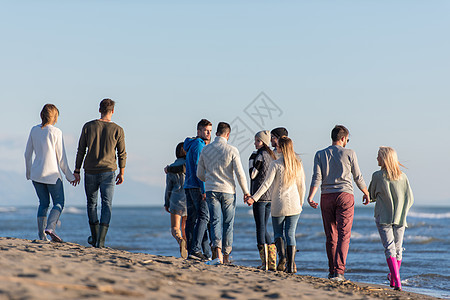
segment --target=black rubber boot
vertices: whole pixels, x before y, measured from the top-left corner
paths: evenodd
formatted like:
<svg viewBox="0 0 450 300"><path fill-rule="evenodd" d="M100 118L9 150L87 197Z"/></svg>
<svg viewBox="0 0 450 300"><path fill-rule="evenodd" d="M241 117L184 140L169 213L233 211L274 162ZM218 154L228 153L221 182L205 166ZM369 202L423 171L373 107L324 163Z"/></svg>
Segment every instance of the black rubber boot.
<svg viewBox="0 0 450 300"><path fill-rule="evenodd" d="M104 248L105 239L106 237L109 226L108 224L100 224L99 229L99 233L96 246L98 248Z"/></svg>
<svg viewBox="0 0 450 300"><path fill-rule="evenodd" d="M296 246L287 246L287 267L286 272L289 273L296 273L295 259L296 251Z"/></svg>
<svg viewBox="0 0 450 300"><path fill-rule="evenodd" d="M99 223L98 221L94 223L89 223L90 228L91 232L91 236L88 237L88 243L95 247L96 245L99 233Z"/></svg>
<svg viewBox="0 0 450 300"><path fill-rule="evenodd" d="M279 260L278 259L277 271L285 271L286 257L286 251L284 242L283 238L278 238L275 240L275 244L277 249Z"/></svg>

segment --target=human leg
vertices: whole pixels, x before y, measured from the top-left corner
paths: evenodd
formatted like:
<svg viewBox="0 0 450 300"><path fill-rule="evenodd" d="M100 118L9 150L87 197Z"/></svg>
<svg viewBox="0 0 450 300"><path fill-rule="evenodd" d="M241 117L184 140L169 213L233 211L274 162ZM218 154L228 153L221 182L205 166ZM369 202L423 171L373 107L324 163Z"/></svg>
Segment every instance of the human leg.
<svg viewBox="0 0 450 300"><path fill-rule="evenodd" d="M89 174L85 173L85 192L87 200L87 208L88 220L90 228L91 234L88 238L88 243L95 247L96 247L99 235L99 221L97 211L98 192L99 186L99 182L97 174Z"/></svg>
<svg viewBox="0 0 450 300"><path fill-rule="evenodd" d="M390 272L387 277L390 282L390 287L394 287L395 283L395 279L392 275L390 263L389 264L390 257L396 257L396 253L394 236L393 231L392 225L386 224L380 224L378 220L376 220L376 223L377 227L380 237L382 243L385 250L385 255L386 259L389 269Z"/></svg>
<svg viewBox="0 0 450 300"><path fill-rule="evenodd" d="M336 192L331 194L322 194L321 197L320 207L321 207L322 218L324 230L326 237L326 249L328 261L329 271L329 278L333 277L335 273L335 261L337 238L337 230L335 212L335 201L337 196Z"/></svg>
<svg viewBox="0 0 450 300"><path fill-rule="evenodd" d="M47 241L49 240L44 232L47 225L47 212L49 207L50 201L50 195L47 188L47 184L39 183L34 181L32 182L39 200L39 203L37 215L38 233L39 239Z"/></svg>
<svg viewBox="0 0 450 300"><path fill-rule="evenodd" d="M224 263L230 263L229 259L232 249L233 239L234 223L236 204L236 198L235 194L221 193L222 202L221 200L223 223L223 245L224 259Z"/></svg>
<svg viewBox="0 0 450 300"><path fill-rule="evenodd" d="M272 223L274 234L275 244L277 249L278 255L278 260L277 271L283 271L285 270L286 260L286 250L285 243L283 235L284 217L273 217L272 215Z"/></svg>
<svg viewBox="0 0 450 300"><path fill-rule="evenodd" d="M256 227L256 231L257 247L260 257L261 261L261 265L257 267L260 269L268 270L268 247L265 241L265 202L257 202L252 205L254 218Z"/></svg>
<svg viewBox="0 0 450 300"><path fill-rule="evenodd" d="M351 234L351 230L353 222L354 210L354 195L347 193L342 193L337 197L336 210L336 222L337 226L338 238L336 246L336 250L335 263L336 274L344 274L345 272L346 260L349 248Z"/></svg>
<svg viewBox="0 0 450 300"><path fill-rule="evenodd" d="M100 181L99 186L101 198L101 209L100 226L105 225L109 226L111 217L112 209L112 204L114 192L115 184L115 171L111 172L107 172L99 174L100 176Z"/></svg>
<svg viewBox="0 0 450 300"><path fill-rule="evenodd" d="M296 247L296 243L295 234L300 214L296 214L298 215L287 216L285 219L285 232L287 244L287 273L296 273L297 271L296 265L295 263Z"/></svg>
<svg viewBox="0 0 450 300"><path fill-rule="evenodd" d="M180 250L180 254L182 258L186 259L188 255L187 251L186 242L183 236L181 229L180 229L182 221L182 216L175 214L171 214L171 231L172 235L176 240L179 246Z"/></svg>
<svg viewBox="0 0 450 300"><path fill-rule="evenodd" d="M186 199L187 212L186 225L185 232L186 234L187 246L189 254L193 253L192 249L192 245L194 234L194 230L197 217L197 214L193 199L193 194L190 189L185 189Z"/></svg>
<svg viewBox="0 0 450 300"><path fill-rule="evenodd" d="M223 223L221 203L217 193L211 192L206 192L206 200L208 205L210 216L211 235L212 241L212 245L213 249L218 248L222 249L222 238L223 234L222 225Z"/></svg>
<svg viewBox="0 0 450 300"><path fill-rule="evenodd" d="M48 218L46 231L47 230L49 230L54 231L57 223L64 207L65 202L63 184L62 182L59 178L55 184L49 184L48 186L48 190L51 196L53 202L53 206Z"/></svg>

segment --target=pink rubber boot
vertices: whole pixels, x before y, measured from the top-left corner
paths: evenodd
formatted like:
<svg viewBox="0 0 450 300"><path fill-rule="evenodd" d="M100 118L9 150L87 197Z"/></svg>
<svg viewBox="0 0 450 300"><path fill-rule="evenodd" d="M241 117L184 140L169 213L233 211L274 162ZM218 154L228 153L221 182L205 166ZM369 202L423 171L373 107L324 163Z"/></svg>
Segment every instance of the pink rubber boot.
<svg viewBox="0 0 450 300"><path fill-rule="evenodd" d="M389 267L391 274L391 287L393 283L393 285L395 290L400 290L401 292L401 282L399 272L399 268L398 263L395 257L390 257L387 259L387 263Z"/></svg>
<svg viewBox="0 0 450 300"><path fill-rule="evenodd" d="M390 272L387 276L387 278L390 282L390 287L394 287L394 281L392 275L391 277L391 273ZM398 270L400 273L400 269L402 261L403 260L397 260Z"/></svg>

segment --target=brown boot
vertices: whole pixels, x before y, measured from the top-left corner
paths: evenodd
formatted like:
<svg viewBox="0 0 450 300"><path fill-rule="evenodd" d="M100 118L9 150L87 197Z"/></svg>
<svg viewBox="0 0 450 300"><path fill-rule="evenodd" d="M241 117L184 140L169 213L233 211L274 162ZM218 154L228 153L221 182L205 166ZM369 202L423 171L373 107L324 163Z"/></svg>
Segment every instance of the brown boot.
<svg viewBox="0 0 450 300"><path fill-rule="evenodd" d="M277 267L276 263L277 253L275 244L269 244L268 247L268 260L269 258L268 265L268 269L272 271L276 271Z"/></svg>

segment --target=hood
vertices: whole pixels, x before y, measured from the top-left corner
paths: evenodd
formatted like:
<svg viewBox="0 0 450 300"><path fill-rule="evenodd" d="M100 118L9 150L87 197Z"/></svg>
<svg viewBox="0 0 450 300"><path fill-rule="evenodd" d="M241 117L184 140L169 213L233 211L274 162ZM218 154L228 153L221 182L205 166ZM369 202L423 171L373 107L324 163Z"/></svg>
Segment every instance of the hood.
<svg viewBox="0 0 450 300"><path fill-rule="evenodd" d="M194 145L198 143L202 143L204 141L200 138L195 137L189 138L189 137L185 139L184 144L184 148L186 152L188 152L190 148Z"/></svg>

